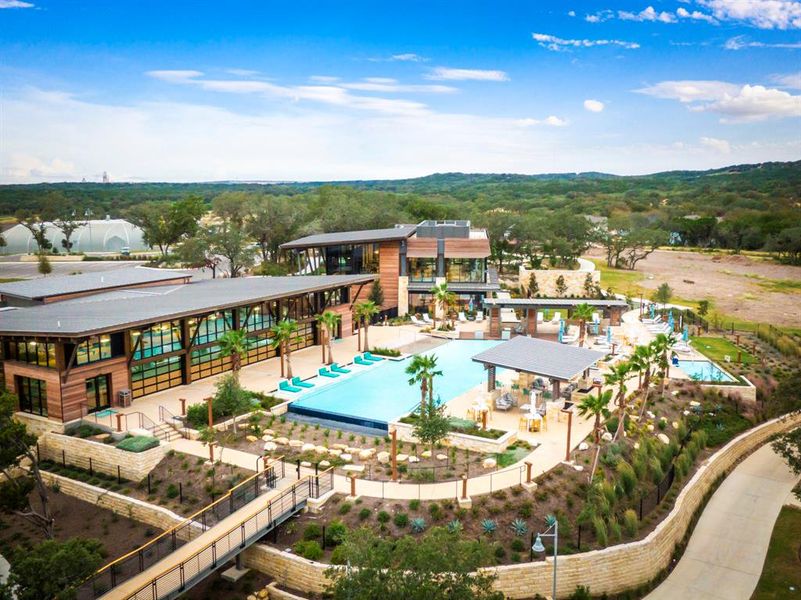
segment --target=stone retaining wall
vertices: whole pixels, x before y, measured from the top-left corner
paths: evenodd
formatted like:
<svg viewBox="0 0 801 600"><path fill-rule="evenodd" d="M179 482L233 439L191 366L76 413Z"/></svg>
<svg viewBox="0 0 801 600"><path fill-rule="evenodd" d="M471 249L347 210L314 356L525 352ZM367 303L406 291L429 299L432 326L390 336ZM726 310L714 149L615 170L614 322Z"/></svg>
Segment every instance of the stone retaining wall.
<svg viewBox="0 0 801 600"><path fill-rule="evenodd" d="M516 441L518 436L517 431L511 431L506 433L498 439L491 439L459 433L449 433L443 441L446 445L477 452L490 454L501 453L510 445ZM392 422L389 427L396 429L398 433L398 439L403 442L419 443L413 434L414 425L398 422Z"/></svg>
<svg viewBox="0 0 801 600"><path fill-rule="evenodd" d="M713 383L700 383L705 388L709 388L717 390L725 395L738 396L744 401L751 403L756 403L757 397L756 387L748 380L744 377L740 377L747 385L729 385Z"/></svg>
<svg viewBox="0 0 801 600"><path fill-rule="evenodd" d="M39 440L40 460L48 459L61 464L63 459L67 464L89 470L91 461L91 470L115 477L119 474L127 480L138 482L145 478L164 457L170 444L162 441L158 446L142 452L131 452L119 449L111 445L53 432L47 432Z"/></svg>
<svg viewBox="0 0 801 600"><path fill-rule="evenodd" d="M54 421L45 417L20 411L14 414L14 418L20 422L26 425L28 432L39 437L50 431L54 431L58 433L63 433L66 424Z"/></svg>
<svg viewBox="0 0 801 600"><path fill-rule="evenodd" d="M590 275L594 284L600 286L601 277L600 271L596 270L589 272L573 270L564 270L550 269L536 270L526 269L522 264L519 268L519 284L524 291L528 289L531 274L535 273L538 286L538 296L555 298L559 297L556 288L556 282L559 277L563 277L567 290L563 296L586 297L587 293L584 287L587 275Z"/></svg>

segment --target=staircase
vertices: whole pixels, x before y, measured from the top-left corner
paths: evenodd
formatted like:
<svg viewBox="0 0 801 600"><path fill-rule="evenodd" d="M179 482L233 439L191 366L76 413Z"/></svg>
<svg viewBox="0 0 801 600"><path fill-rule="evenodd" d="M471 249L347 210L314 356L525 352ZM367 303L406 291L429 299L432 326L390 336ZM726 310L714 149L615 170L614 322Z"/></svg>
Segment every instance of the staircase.
<svg viewBox="0 0 801 600"><path fill-rule="evenodd" d="M155 438L163 441L170 442L177 439L181 439L183 436L179 432L166 422L163 422L156 425L152 432Z"/></svg>

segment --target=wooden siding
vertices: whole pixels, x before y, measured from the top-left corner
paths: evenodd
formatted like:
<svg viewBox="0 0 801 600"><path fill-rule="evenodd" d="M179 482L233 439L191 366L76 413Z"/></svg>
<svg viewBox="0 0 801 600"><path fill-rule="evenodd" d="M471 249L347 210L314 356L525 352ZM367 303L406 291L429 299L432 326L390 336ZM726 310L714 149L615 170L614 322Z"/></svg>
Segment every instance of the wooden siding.
<svg viewBox="0 0 801 600"><path fill-rule="evenodd" d="M490 254L490 249L489 240L485 238L483 239L445 239L445 258L487 258Z"/></svg>
<svg viewBox="0 0 801 600"><path fill-rule="evenodd" d="M109 375L109 398L112 406L117 404L116 396L119 391L125 389L130 389L129 378L129 371L126 358L124 356L95 363L73 368L70 372L67 380L61 387L61 398L63 410L63 420L67 421L82 417L86 412L86 379L105 374Z"/></svg>
<svg viewBox="0 0 801 600"><path fill-rule="evenodd" d="M384 293L384 303L381 308L385 310L398 307L398 278L400 274L400 266L399 262L400 246L398 242L385 242L380 244L379 269L380 282ZM364 287L368 289L370 285Z"/></svg>
<svg viewBox="0 0 801 600"><path fill-rule="evenodd" d="M421 238L411 237L407 243L407 257L412 258L436 258L438 253L438 240L435 238Z"/></svg>
<svg viewBox="0 0 801 600"><path fill-rule="evenodd" d="M16 382L16 376L28 377L41 380L46 382L48 419L62 420L61 395L61 388L58 369L39 366L7 359L3 364L7 389L17 395Z"/></svg>

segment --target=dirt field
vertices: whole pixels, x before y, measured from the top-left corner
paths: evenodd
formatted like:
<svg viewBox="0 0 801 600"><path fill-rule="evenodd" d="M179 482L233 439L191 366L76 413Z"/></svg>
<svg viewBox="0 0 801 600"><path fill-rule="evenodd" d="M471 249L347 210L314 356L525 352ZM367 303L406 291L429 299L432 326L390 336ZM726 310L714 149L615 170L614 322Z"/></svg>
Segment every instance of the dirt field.
<svg viewBox="0 0 801 600"><path fill-rule="evenodd" d="M650 290L656 289L662 282L668 282L676 297L691 300L708 299L712 301L714 310L733 318L785 326L801 327L801 267L781 265L768 260L761 260L740 255L719 255L674 251L656 251L637 265L637 272L642 274L641 286ZM598 249L592 249L587 255L592 258L603 258L603 252Z"/></svg>

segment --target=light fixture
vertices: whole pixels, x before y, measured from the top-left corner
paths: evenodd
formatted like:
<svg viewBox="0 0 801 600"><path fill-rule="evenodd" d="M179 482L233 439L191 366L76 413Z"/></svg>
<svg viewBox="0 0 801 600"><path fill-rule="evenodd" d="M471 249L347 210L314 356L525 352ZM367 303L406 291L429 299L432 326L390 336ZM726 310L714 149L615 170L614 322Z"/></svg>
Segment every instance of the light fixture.
<svg viewBox="0 0 801 600"><path fill-rule="evenodd" d="M540 535L538 534L534 543L532 547L532 550L537 553L541 553L545 551L545 548Z"/></svg>

